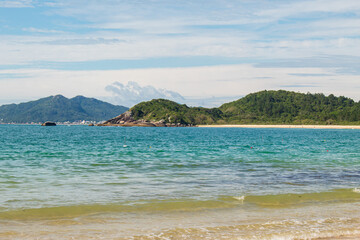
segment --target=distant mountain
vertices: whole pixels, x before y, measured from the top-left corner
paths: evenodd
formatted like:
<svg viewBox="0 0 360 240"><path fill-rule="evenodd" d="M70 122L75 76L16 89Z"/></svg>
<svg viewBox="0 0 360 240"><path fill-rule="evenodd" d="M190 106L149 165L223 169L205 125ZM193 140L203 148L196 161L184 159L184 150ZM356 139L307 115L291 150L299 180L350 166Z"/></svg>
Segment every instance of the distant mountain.
<svg viewBox="0 0 360 240"><path fill-rule="evenodd" d="M157 99L137 104L127 112L105 122L104 125L146 126L181 126L207 124L356 124L360 124L360 102L356 102L349 98L343 97L336 97L333 95L326 96L323 94L305 94L281 90L277 91L265 91L250 94L236 101L224 104L218 108L211 109L198 107L189 107L169 100Z"/></svg>
<svg viewBox="0 0 360 240"><path fill-rule="evenodd" d="M128 107L114 105L92 98L88 98L81 96L79 96L69 99L61 95L56 95L29 102L17 104L12 104L0 106L0 120L7 123L12 122L18 123L41 122L47 121L62 122L69 121L71 122L80 120L95 121L100 121L108 119L118 115L128 110Z"/></svg>

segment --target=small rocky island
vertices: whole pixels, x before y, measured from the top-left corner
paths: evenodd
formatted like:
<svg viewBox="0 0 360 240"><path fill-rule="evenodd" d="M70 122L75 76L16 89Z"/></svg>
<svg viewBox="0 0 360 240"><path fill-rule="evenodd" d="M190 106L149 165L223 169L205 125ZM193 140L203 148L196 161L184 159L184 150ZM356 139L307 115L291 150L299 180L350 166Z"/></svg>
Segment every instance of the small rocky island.
<svg viewBox="0 0 360 240"><path fill-rule="evenodd" d="M195 126L203 122L209 123L213 123L220 117L219 115L220 111L216 109L209 109L198 107L189 107L184 104L180 104L166 99L155 99L146 102L142 102L134 106L126 112L97 126L128 126L151 127L190 127Z"/></svg>
<svg viewBox="0 0 360 240"><path fill-rule="evenodd" d="M164 120L158 120L160 121L142 119L136 120L133 114L130 110L116 117L106 121L101 124L96 125L99 126L119 126L130 127L134 126L145 127L183 127L190 126L189 124L173 123L167 122Z"/></svg>

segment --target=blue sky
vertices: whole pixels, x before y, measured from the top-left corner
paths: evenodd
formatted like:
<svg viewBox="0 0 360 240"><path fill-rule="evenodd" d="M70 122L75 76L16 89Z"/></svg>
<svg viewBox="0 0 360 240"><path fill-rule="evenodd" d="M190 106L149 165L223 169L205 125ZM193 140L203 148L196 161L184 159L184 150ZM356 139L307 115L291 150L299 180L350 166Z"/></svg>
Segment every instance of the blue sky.
<svg viewBox="0 0 360 240"><path fill-rule="evenodd" d="M186 103L206 105L205 99L209 99L209 105L216 105L256 91L284 89L294 91L344 95L360 101L360 1L342 0L283 1L279 0L200 0L196 1L134 0L0 0L0 104L24 101L61 93L69 98L78 95L95 97L119 104L128 104L114 92L105 90L117 82L124 88L120 92L134 93L134 81L141 90L152 89L155 98L159 92L169 91L180 94Z"/></svg>

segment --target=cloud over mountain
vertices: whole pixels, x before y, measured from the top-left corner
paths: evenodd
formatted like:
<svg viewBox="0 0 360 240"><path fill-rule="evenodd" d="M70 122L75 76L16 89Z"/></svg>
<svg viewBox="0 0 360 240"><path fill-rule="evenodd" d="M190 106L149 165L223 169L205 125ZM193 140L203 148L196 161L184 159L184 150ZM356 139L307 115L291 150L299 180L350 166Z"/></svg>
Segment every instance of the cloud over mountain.
<svg viewBox="0 0 360 240"><path fill-rule="evenodd" d="M112 102L120 104L120 103L125 106L131 107L136 104L143 101L148 101L153 99L162 98L172 100L178 102L182 102L186 99L177 92L170 91L165 89L158 89L150 85L142 87L137 83L130 80L127 84L123 84L119 82L115 82L110 85L106 86L105 90L113 94L113 96L111 100Z"/></svg>

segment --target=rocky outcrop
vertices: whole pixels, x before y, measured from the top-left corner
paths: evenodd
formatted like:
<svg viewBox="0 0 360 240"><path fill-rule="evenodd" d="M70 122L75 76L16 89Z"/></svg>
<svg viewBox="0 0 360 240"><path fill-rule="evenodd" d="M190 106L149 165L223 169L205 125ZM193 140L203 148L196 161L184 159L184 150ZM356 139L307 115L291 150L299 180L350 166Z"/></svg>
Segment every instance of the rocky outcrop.
<svg viewBox="0 0 360 240"><path fill-rule="evenodd" d="M136 120L135 120L131 111L132 110L129 110L124 113L101 124L96 125L99 126L126 126L130 127L134 126L145 127L184 127L189 126L191 125L187 125L178 123L168 123L164 120L156 121L150 121L142 119Z"/></svg>
<svg viewBox="0 0 360 240"><path fill-rule="evenodd" d="M56 126L56 123L52 122L44 122L44 123L40 125L42 126Z"/></svg>

